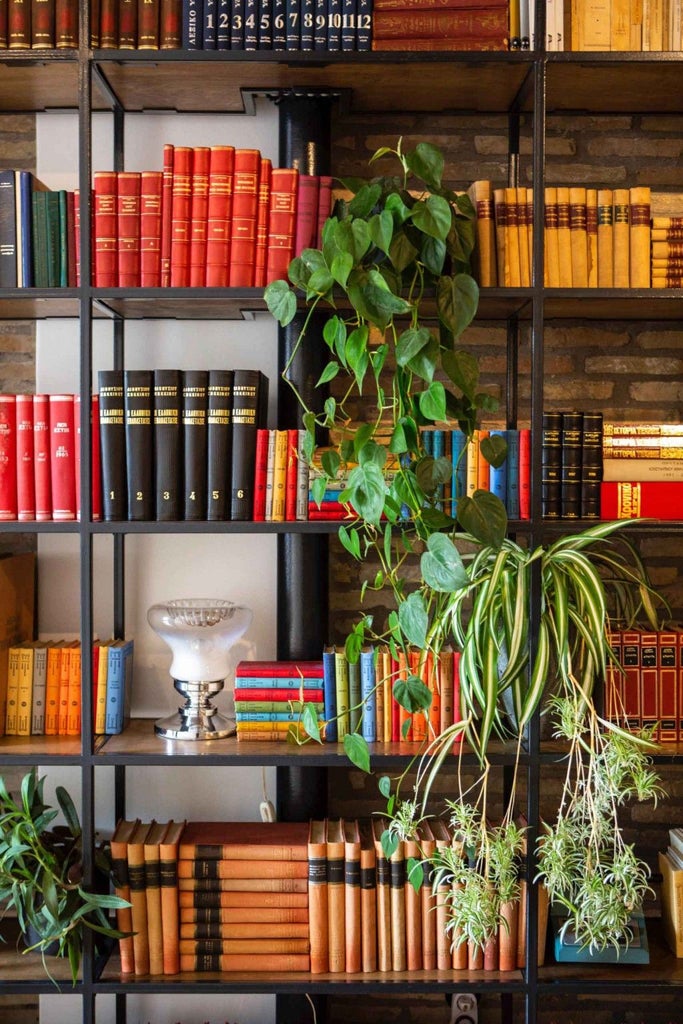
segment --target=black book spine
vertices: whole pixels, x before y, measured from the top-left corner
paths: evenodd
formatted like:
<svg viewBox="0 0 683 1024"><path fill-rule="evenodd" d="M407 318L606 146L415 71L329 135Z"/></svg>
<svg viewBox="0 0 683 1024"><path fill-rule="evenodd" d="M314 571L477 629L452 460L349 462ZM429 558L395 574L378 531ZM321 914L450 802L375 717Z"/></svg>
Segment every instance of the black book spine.
<svg viewBox="0 0 683 1024"><path fill-rule="evenodd" d="M101 468L103 492L103 516L105 521L121 521L126 519L127 502L126 491L126 461L123 390L123 372L118 370L103 370L98 373L100 428Z"/></svg>
<svg viewBox="0 0 683 1024"><path fill-rule="evenodd" d="M559 519L561 510L561 438L562 416L560 412L543 413L542 454L542 514L544 518L553 519Z"/></svg>
<svg viewBox="0 0 683 1024"><path fill-rule="evenodd" d="M300 47L302 51L312 51L314 47L315 14L316 0L300 0L300 35L301 33Z"/></svg>
<svg viewBox="0 0 683 1024"><path fill-rule="evenodd" d="M179 370L169 369L155 369L153 389L155 472L155 513L157 521L175 521L181 519L180 502L182 472L181 392L181 374Z"/></svg>
<svg viewBox="0 0 683 1024"><path fill-rule="evenodd" d="M183 0L182 7L182 49L197 50L202 49L203 35L203 0Z"/></svg>
<svg viewBox="0 0 683 1024"><path fill-rule="evenodd" d="M128 519L132 521L149 520L154 518L152 405L152 386L153 374L151 370L125 370L124 375L124 421L125 427Z"/></svg>
<svg viewBox="0 0 683 1024"><path fill-rule="evenodd" d="M207 474L207 403L208 371L184 371L182 378L182 404L184 463L184 519L189 521L206 520Z"/></svg>
<svg viewBox="0 0 683 1024"><path fill-rule="evenodd" d="M340 51L341 47L342 4L342 0L328 0L327 4L328 14L327 28L328 40L328 50L332 52Z"/></svg>
<svg viewBox="0 0 683 1024"><path fill-rule="evenodd" d="M17 235L16 206L15 195L16 195L15 174L13 170L0 171L0 287L7 288L17 287L16 239Z"/></svg>
<svg viewBox="0 0 683 1024"><path fill-rule="evenodd" d="M272 22L273 14L273 9L272 0L259 0L258 23L258 49L265 50L271 50L273 47L273 26Z"/></svg>
<svg viewBox="0 0 683 1024"><path fill-rule="evenodd" d="M232 5L231 28L231 50L244 50L245 40L245 27L244 23L245 15L245 0L233 0Z"/></svg>
<svg viewBox="0 0 683 1024"><path fill-rule="evenodd" d="M356 21L356 49L359 51L370 51L372 47L372 22L373 0L356 0L357 4Z"/></svg>
<svg viewBox="0 0 683 1024"><path fill-rule="evenodd" d="M314 16L314 37L313 48L317 51L325 51L328 49L327 40L327 0L316 0Z"/></svg>
<svg viewBox="0 0 683 1024"><path fill-rule="evenodd" d="M231 9L231 5L230 0L217 0L217 15L216 50L229 50L230 46L231 24L230 25Z"/></svg>
<svg viewBox="0 0 683 1024"><path fill-rule="evenodd" d="M272 48L275 50L286 50L287 5L287 0L272 0L272 22L273 44Z"/></svg>
<svg viewBox="0 0 683 1024"><path fill-rule="evenodd" d="M301 47L301 25L300 21L301 11L301 0L286 0L286 49L289 51L298 51Z"/></svg>
<svg viewBox="0 0 683 1024"><path fill-rule="evenodd" d="M254 51L258 49L258 30L259 0L245 0L245 28L244 49L250 51Z"/></svg>
<svg viewBox="0 0 683 1024"><path fill-rule="evenodd" d="M599 412L584 412L583 417L582 442L581 497L581 518L600 519L600 486L602 479L603 414Z"/></svg>
<svg viewBox="0 0 683 1024"><path fill-rule="evenodd" d="M217 9L217 0L204 0L203 29L202 50L211 50L216 49L217 39L217 23L216 19Z"/></svg>
<svg viewBox="0 0 683 1024"><path fill-rule="evenodd" d="M229 518L230 504L230 482L232 451L232 425L231 427L233 374L233 370L211 370L209 374L208 388L207 493L207 519L213 521L225 520Z"/></svg>
<svg viewBox="0 0 683 1024"><path fill-rule="evenodd" d="M566 519L580 519L581 507L581 472L582 450L582 413L574 411L562 413L561 451L561 518Z"/></svg>
<svg viewBox="0 0 683 1024"><path fill-rule="evenodd" d="M342 0L341 50L347 52L356 50L356 27L357 5L356 0Z"/></svg>
<svg viewBox="0 0 683 1024"><path fill-rule="evenodd" d="M253 505L256 435L259 426L265 426L265 417L264 410L267 405L267 379L258 370L234 370L232 424L233 438L231 495L231 520L251 520L253 516Z"/></svg>

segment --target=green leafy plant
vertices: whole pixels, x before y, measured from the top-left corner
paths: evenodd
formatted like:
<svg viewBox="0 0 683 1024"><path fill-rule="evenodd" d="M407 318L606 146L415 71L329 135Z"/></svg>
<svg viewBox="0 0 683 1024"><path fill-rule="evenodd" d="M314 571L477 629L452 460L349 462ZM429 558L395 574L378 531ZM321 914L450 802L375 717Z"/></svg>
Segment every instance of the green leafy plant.
<svg viewBox="0 0 683 1024"><path fill-rule="evenodd" d="M29 944L28 950L41 951L46 971L50 974L45 958L53 950L57 956L68 957L74 984L77 978L82 955L84 930L89 929L103 937L118 938L122 934L110 926L107 911L130 905L115 895L90 891L84 887L82 865L82 830L72 798L62 786L55 793L66 824L53 824L59 812L45 803L43 794L45 778L38 778L34 768L22 780L19 797L15 800L6 787L4 779L0 779L0 903L5 911L14 909L21 930ZM97 850L97 864L108 884L110 861L104 849Z"/></svg>
<svg viewBox="0 0 683 1024"><path fill-rule="evenodd" d="M610 751L619 750L626 765L642 757L647 741L598 716L592 695L612 656L606 632L610 614L629 623L643 617L656 629L659 603L636 550L619 531L624 523L604 523L532 548L507 537L507 512L497 497L481 489L444 507L439 491L452 475L451 461L429 455L423 446L422 427L456 423L470 440L482 414L495 411L497 403L481 386L477 360L460 346L460 336L476 314L479 293L468 264L474 244L474 211L469 198L443 185L444 160L438 148L425 142L406 152L400 139L395 149L380 148L369 163L393 160L393 173L344 181L349 196L324 226L321 249L307 249L289 265L289 281L274 281L264 292L270 310L283 326L291 323L302 302L306 310L284 376L300 398L306 430L305 457L321 468L312 490L319 501L329 482L342 477L349 520L338 530L341 544L358 563L378 566L361 591L389 589L394 602L385 624L376 629L370 616L362 616L345 643L348 660L357 661L363 643L387 641L394 656L413 647L421 651L418 669L394 685L394 697L406 711L427 716L432 697L423 672L429 656L435 664L446 643L460 650L461 722L439 734L429 734L418 754L417 783L406 797L400 791L408 771L380 789L388 800L387 852L426 813L430 790L458 734L463 733L478 760L480 775L474 787L457 772L457 795L449 810L465 848L472 848L477 871L463 874L459 908L452 911L455 931L478 943L493 930L497 914L494 884L511 894L515 888L486 824L490 742L495 736L513 741L519 759L530 721L545 705L564 714L572 707L572 728L563 733L572 750L584 750L593 782L598 769L611 772L612 796L600 810L609 815L611 842L603 848L608 878L620 873L624 851L618 842L618 807L637 787L632 773L618 770ZM290 378L293 361L304 346L324 346L328 360L320 376L321 408L310 408ZM592 917L591 930L582 933L594 947L613 942L622 925L586 899L581 912ZM343 737L347 754L356 765L369 771L369 749L360 734ZM506 459L505 441L495 436L482 441L482 453L492 466ZM568 775L558 828L577 802L567 795L579 776ZM513 820L515 785L500 828L506 836ZM354 402L373 410L366 423L353 420ZM332 444L316 452L315 433L329 429ZM580 832L587 857L596 837ZM537 605L537 626L531 636L531 600ZM563 896L575 908L578 904L573 889ZM443 869L460 872L459 860ZM554 885L549 888L562 900L563 890ZM418 560L419 577L409 570Z"/></svg>

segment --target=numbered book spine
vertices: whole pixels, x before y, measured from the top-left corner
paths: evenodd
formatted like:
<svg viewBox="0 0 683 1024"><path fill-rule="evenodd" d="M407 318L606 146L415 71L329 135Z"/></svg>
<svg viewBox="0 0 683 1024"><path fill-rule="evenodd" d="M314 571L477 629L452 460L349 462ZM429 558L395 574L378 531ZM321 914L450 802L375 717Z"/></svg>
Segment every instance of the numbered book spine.
<svg viewBox="0 0 683 1024"><path fill-rule="evenodd" d="M357 0L342 0L341 50L347 52L356 50L356 29L357 7Z"/></svg>
<svg viewBox="0 0 683 1024"><path fill-rule="evenodd" d="M208 371L194 370L182 372L182 410L183 444L184 453L183 496L184 520L206 520L207 474L207 447L208 433L207 429Z"/></svg>
<svg viewBox="0 0 683 1024"><path fill-rule="evenodd" d="M259 0L245 0L244 31L244 49L248 51L254 51L258 49L258 28Z"/></svg>
<svg viewBox="0 0 683 1024"><path fill-rule="evenodd" d="M253 516L253 496L256 437L257 429L265 425L265 410L267 406L268 381L260 371L238 369L234 370L232 422L233 434L231 497L231 520L250 520Z"/></svg>
<svg viewBox="0 0 683 1024"><path fill-rule="evenodd" d="M230 49L230 28L231 0L217 0L217 14L216 47L217 50L225 51Z"/></svg>
<svg viewBox="0 0 683 1024"><path fill-rule="evenodd" d="M203 0L183 0L182 5L182 48L189 50L198 50L202 49L203 29Z"/></svg>
<svg viewBox="0 0 683 1024"><path fill-rule="evenodd" d="M204 50L214 50L217 46L217 29L216 14L217 0L203 0L204 9L202 23L202 44L201 48Z"/></svg>
<svg viewBox="0 0 683 1024"><path fill-rule="evenodd" d="M367 51L371 50L372 42L372 34L373 0L357 0L356 47L357 51Z"/></svg>
<svg viewBox="0 0 683 1024"><path fill-rule="evenodd" d="M287 4L288 0L272 0L272 25L273 41L272 46L273 50L280 51L286 49L287 31Z"/></svg>
<svg viewBox="0 0 683 1024"><path fill-rule="evenodd" d="M124 375L124 417L126 452L127 490L128 499L127 503L128 519L132 521L149 520L154 519L153 432L152 405L152 392L153 374L151 370L125 370Z"/></svg>
<svg viewBox="0 0 683 1024"><path fill-rule="evenodd" d="M245 24L244 26L246 0L232 0L231 34L230 41L232 50L243 50L245 42Z"/></svg>
<svg viewBox="0 0 683 1024"><path fill-rule="evenodd" d="M286 0L286 49L293 51L301 50L301 6L302 0Z"/></svg>
<svg viewBox="0 0 683 1024"><path fill-rule="evenodd" d="M174 521L180 519L180 482L182 466L181 454L182 450L181 417L181 375L179 370L171 369L155 369L153 381L153 406L155 469L155 517L157 521Z"/></svg>
<svg viewBox="0 0 683 1024"><path fill-rule="evenodd" d="M312 51L314 47L315 17L316 0L299 0L300 6L300 49L303 51Z"/></svg>
<svg viewBox="0 0 683 1024"><path fill-rule="evenodd" d="M263 50L271 50L273 47L273 0L259 0L258 5L258 17L257 48Z"/></svg>
<svg viewBox="0 0 683 1024"><path fill-rule="evenodd" d="M327 47L329 51L334 52L341 50L342 1L343 0L328 0L327 5L327 29L328 43Z"/></svg>
<svg viewBox="0 0 683 1024"><path fill-rule="evenodd" d="M232 370L210 370L208 381L207 444L207 519L211 521L228 519L231 492L230 477L232 457L232 391L234 374Z"/></svg>

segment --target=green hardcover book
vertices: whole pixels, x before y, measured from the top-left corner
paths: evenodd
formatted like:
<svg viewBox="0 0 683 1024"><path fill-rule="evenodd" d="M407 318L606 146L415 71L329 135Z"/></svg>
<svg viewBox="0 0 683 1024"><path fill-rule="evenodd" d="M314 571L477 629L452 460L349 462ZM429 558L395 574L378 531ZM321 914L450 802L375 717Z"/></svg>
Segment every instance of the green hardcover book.
<svg viewBox="0 0 683 1024"><path fill-rule="evenodd" d="M58 198L58 230L59 252L59 274L58 283L60 287L68 287L68 235L67 212L67 194L66 190L61 190L56 193Z"/></svg>
<svg viewBox="0 0 683 1024"><path fill-rule="evenodd" d="M32 203L32 238L34 259L33 260L33 277L35 288L48 288L47 243L47 200L48 192L33 192L31 199Z"/></svg>
<svg viewBox="0 0 683 1024"><path fill-rule="evenodd" d="M340 742L350 729L349 703L350 705L348 664L343 647L335 650L335 675L337 710L337 733Z"/></svg>
<svg viewBox="0 0 683 1024"><path fill-rule="evenodd" d="M47 286L51 288L59 286L60 276L59 267L60 263L59 224L59 196L57 192L52 191L46 193L46 208L47 254Z"/></svg>

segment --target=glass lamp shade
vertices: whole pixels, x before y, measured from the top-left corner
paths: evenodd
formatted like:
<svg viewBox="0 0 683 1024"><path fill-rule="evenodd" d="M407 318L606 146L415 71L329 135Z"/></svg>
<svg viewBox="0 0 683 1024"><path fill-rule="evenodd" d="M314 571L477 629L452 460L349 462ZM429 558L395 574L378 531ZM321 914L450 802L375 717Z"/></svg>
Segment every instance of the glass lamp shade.
<svg viewBox="0 0 683 1024"><path fill-rule="evenodd" d="M230 648L246 632L252 620L252 610L226 600L214 599L184 599L159 603L150 607L147 616L150 627L170 646L173 656L170 671L176 690L185 697L185 704L179 708L177 713L156 723L154 732L163 738L192 740L221 738L235 733L235 721L219 713L210 700L223 689L225 677L230 669Z"/></svg>

